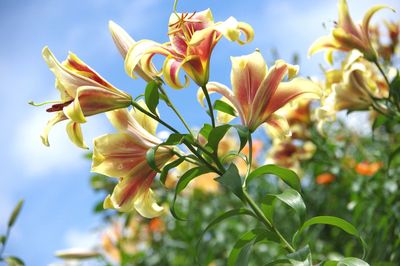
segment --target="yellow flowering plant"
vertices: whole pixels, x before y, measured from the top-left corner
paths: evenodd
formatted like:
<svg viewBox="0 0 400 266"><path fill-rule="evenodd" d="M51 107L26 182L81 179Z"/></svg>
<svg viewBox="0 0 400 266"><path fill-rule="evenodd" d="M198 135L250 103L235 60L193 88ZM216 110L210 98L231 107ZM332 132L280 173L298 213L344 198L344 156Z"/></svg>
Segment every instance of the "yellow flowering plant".
<svg viewBox="0 0 400 266"><path fill-rule="evenodd" d="M121 27L110 20L109 27L113 41L124 60L125 70L130 77L143 79L148 85L137 95L131 95L114 87L72 53L60 64L46 46L43 51L43 57L56 78L56 85L62 100L54 102L46 112L55 112L56 116L49 122L42 136L43 143L48 146L48 131L55 124L68 119L67 132L73 143L82 148L87 148L79 125L86 122L86 117L104 113L116 131L94 138L91 171L103 178L109 177L115 179L101 207L140 216L134 224L128 223L131 230L136 233L134 244L144 233L148 238L147 230L165 233L169 229L160 217L170 214L178 221L184 222L189 219L178 203L186 191L200 189L216 200L225 192L235 198L236 202L214 217L197 234L198 240L197 251L201 250L203 237L212 227L236 216L245 217L250 223L243 225L247 231L236 239L227 258L227 265L248 265L251 259L250 253L260 243L268 243L277 247L277 254L263 258L264 265L369 265L361 259L353 257L334 259L328 256L314 257L305 233L311 225L322 224L337 227L355 239L364 250L365 244L360 233L349 221L333 216L308 217L301 179L304 173L300 164L312 158L317 149L310 128L318 119L321 123L330 119L341 110L373 110L387 118L400 119L400 106L399 73L390 81L381 65L380 56L370 35L369 22L373 14L385 6L377 6L368 11L360 25L354 23L350 17L346 0L339 0L339 20L331 36L319 39L310 48L310 55L321 49L328 49L328 56L332 62L331 50L340 50L349 54L339 68L326 71L326 83L320 84L308 78L298 77L299 67L280 59L268 66L260 49L245 55L231 57L231 89L217 81L209 81L211 56L214 48L222 37L243 45L252 41L255 35L252 27L231 17L221 22L215 22L211 10L178 13L176 0L166 30L170 41L163 43L147 40L136 41ZM210 120L197 129L190 125L174 105L167 88L180 89L189 85L190 79L199 87L197 95L201 106L206 102ZM114 232L103 237L103 247L114 260L121 261L123 256L118 251L118 244L128 249L117 221ZM280 180L274 183L278 193L263 195L263 200L255 200L251 188L252 184L271 174ZM257 153L266 146L252 139L262 124L273 141L262 164L256 161ZM168 203L158 198L158 190L153 189L159 183L166 188L175 187ZM273 216L282 209L290 224L291 230L283 229ZM163 102L178 118L169 122L158 108ZM336 178L333 174L325 173L318 178L320 184L329 184ZM157 137L157 125L162 125L169 133L164 139ZM153 59L157 54L166 57L161 68L157 68ZM321 101L314 116L311 99ZM211 93L220 93L221 98L212 102ZM173 121L186 128L183 133ZM179 75L181 68L185 74L182 82ZM391 35L397 34L391 25ZM144 225L146 232L137 229Z"/></svg>

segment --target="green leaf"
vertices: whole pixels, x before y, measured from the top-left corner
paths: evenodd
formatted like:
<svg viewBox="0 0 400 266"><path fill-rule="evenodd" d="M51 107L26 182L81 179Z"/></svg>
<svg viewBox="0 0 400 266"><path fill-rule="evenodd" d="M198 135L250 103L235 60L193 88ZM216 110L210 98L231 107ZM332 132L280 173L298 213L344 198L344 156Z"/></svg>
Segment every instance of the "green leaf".
<svg viewBox="0 0 400 266"><path fill-rule="evenodd" d="M250 136L250 132L248 128L244 126L240 125L236 125L232 126L237 130L239 136L240 142L240 147L239 152L244 148L247 143L248 140Z"/></svg>
<svg viewBox="0 0 400 266"><path fill-rule="evenodd" d="M207 140L209 136L209 135L213 128L210 124L204 124L204 126L200 129L199 134L206 138Z"/></svg>
<svg viewBox="0 0 400 266"><path fill-rule="evenodd" d="M210 133L209 132L208 141L205 147L209 147L215 152L213 153L217 153L218 145L221 140L225 135L227 132L231 127L231 125L221 125L223 126L218 126L212 129Z"/></svg>
<svg viewBox="0 0 400 266"><path fill-rule="evenodd" d="M17 204L12 213L9 219L8 223L8 227L11 228L15 223L16 219L17 219L23 205L24 201L22 200L20 200Z"/></svg>
<svg viewBox="0 0 400 266"><path fill-rule="evenodd" d="M352 257L348 257L348 258L341 259L338 264L338 266L369 266L369 264L362 260L357 258Z"/></svg>
<svg viewBox="0 0 400 266"><path fill-rule="evenodd" d="M254 244L264 238L266 238L265 229L254 229L247 232L241 236L235 244L231 251L229 256L227 266L243 266L248 265L251 249Z"/></svg>
<svg viewBox="0 0 400 266"><path fill-rule="evenodd" d="M389 121L389 118L381 114L379 114L374 121L373 126L372 124L372 129L374 130L378 128L384 124Z"/></svg>
<svg viewBox="0 0 400 266"><path fill-rule="evenodd" d="M175 210L175 204L178 194L185 189L189 182L198 176L211 172L212 171L208 168L204 167L197 167L190 169L183 174L178 181L176 185L173 201L171 207L171 213L176 219L181 220L185 220L187 219L180 218L177 214Z"/></svg>
<svg viewBox="0 0 400 266"><path fill-rule="evenodd" d="M165 184L165 182L168 175L169 170L170 170L176 167L182 163L185 160L185 156L181 157L180 157L176 160L170 163L165 165L162 170L160 176L160 181L161 181L164 186Z"/></svg>
<svg viewBox="0 0 400 266"><path fill-rule="evenodd" d="M0 245L5 245L3 244L7 241L7 237L5 235L1 235L0 238Z"/></svg>
<svg viewBox="0 0 400 266"><path fill-rule="evenodd" d="M281 257L266 264L264 266L282 265L283 264L287 265L288 264L296 266L313 266L312 261L311 252L308 245L296 251L285 256Z"/></svg>
<svg viewBox="0 0 400 266"><path fill-rule="evenodd" d="M159 103L159 85L158 81L154 80L151 80L147 85L145 89L145 102L150 112L157 115L156 110L157 107Z"/></svg>
<svg viewBox="0 0 400 266"><path fill-rule="evenodd" d="M157 172L161 172L160 170L157 166L155 158L156 152L158 148L161 145L156 145L158 146L153 147L148 150L147 149L146 155L146 159L148 164L153 170Z"/></svg>
<svg viewBox="0 0 400 266"><path fill-rule="evenodd" d="M187 135L188 134L171 133L168 138L163 143L163 145L177 145L182 143Z"/></svg>
<svg viewBox="0 0 400 266"><path fill-rule="evenodd" d="M365 244L358 231L352 224L340 218L332 216L318 216L312 218L305 222L299 230L294 234L292 242L294 246L297 241L299 236L303 230L311 226L311 225L320 224L331 225L337 227L341 229L347 233L358 238L362 244L364 251L364 255L365 253Z"/></svg>
<svg viewBox="0 0 400 266"><path fill-rule="evenodd" d="M388 168L390 168L390 166L394 158L399 154L400 154L400 146L398 147L393 151L389 154L388 163Z"/></svg>
<svg viewBox="0 0 400 266"><path fill-rule="evenodd" d="M305 218L306 210L306 206L300 194L295 190L290 188L286 188L281 194L273 195L274 194L267 195L266 200L268 203L272 203L275 198L279 200L287 205L294 210L299 217L300 219L301 224L303 224ZM271 214L267 215L268 216Z"/></svg>
<svg viewBox="0 0 400 266"><path fill-rule="evenodd" d="M242 208L238 208L240 209L235 209L224 212L212 220L202 232L197 243L196 248L197 251L196 256L197 261L198 259L199 250L201 242L201 241L205 233L211 228L221 222L231 217L243 215L252 216L258 219L252 211L248 209Z"/></svg>
<svg viewBox="0 0 400 266"><path fill-rule="evenodd" d="M232 116L237 116L237 112L236 111L231 105L226 102L220 100L216 100L213 107L214 109L228 114Z"/></svg>
<svg viewBox="0 0 400 266"><path fill-rule="evenodd" d="M370 265L366 262L360 259L352 257L347 257L349 258L344 258L338 261L330 260L331 261L326 261L321 264L321 266L368 266Z"/></svg>
<svg viewBox="0 0 400 266"><path fill-rule="evenodd" d="M243 194L242 185L242 181L238 170L235 164L231 164L224 174L221 176L214 179L217 181L227 188L243 201L245 201L244 192Z"/></svg>
<svg viewBox="0 0 400 266"><path fill-rule="evenodd" d="M7 264L9 266L23 266L25 265L23 261L19 258L14 256L8 256L10 257L6 257L4 260Z"/></svg>
<svg viewBox="0 0 400 266"><path fill-rule="evenodd" d="M254 178L263 175L268 174L272 174L277 176L281 179L288 185L292 188L299 192L301 192L301 188L300 179L294 171L275 165L271 164L269 165L265 165L260 167L256 169L250 173L246 180L246 185Z"/></svg>

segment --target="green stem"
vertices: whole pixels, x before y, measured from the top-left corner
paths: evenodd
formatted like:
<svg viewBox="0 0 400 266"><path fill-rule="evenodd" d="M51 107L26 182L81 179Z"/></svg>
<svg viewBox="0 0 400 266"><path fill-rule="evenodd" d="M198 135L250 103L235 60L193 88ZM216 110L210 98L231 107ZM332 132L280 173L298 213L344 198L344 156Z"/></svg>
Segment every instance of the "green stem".
<svg viewBox="0 0 400 266"><path fill-rule="evenodd" d="M248 140L249 148L248 164L247 171L247 175L245 176L248 176L251 170L253 157L253 153L252 148L253 150L252 136L250 132Z"/></svg>
<svg viewBox="0 0 400 266"><path fill-rule="evenodd" d="M175 129L175 128L171 126L167 123L165 122L159 117L146 110L137 103L138 102L132 101L132 106L134 107L146 115L150 117L166 127L175 133L178 133L179 135L179 131Z"/></svg>
<svg viewBox="0 0 400 266"><path fill-rule="evenodd" d="M215 120L214 116L213 109L211 101L209 94L205 85L201 87L204 94L206 98L209 110L210 115L213 128L215 128Z"/></svg>
<svg viewBox="0 0 400 266"><path fill-rule="evenodd" d="M168 96L166 92L162 86L159 86L159 88L161 92L165 97L166 101L166 103L175 113L180 120L191 135L193 135L190 128L182 116L176 108Z"/></svg>
<svg viewBox="0 0 400 266"><path fill-rule="evenodd" d="M295 250L279 231L264 214L262 211L246 191L246 188L243 188L244 197L247 202L254 212L258 217L261 221L268 229L273 231L281 241L284 246L285 249L290 253L296 252L295 251Z"/></svg>
<svg viewBox="0 0 400 266"><path fill-rule="evenodd" d="M155 115L141 107L139 104L134 101L132 101L132 106L133 106L146 115L157 121L161 124L175 133L180 134L180 132L170 125L162 120L161 118ZM189 142L185 141L183 142L191 152L199 158L199 160L203 162L204 164L215 172L221 176L222 172L204 159Z"/></svg>
<svg viewBox="0 0 400 266"><path fill-rule="evenodd" d="M4 242L1 247L0 254L0 261L3 261L3 257L2 256L6 246L8 238L9 238L10 234L10 232L11 228L9 227L7 227L7 229Z"/></svg>
<svg viewBox="0 0 400 266"><path fill-rule="evenodd" d="M387 83L388 87L390 88L390 83L385 73L377 60L375 60L374 63L377 67L384 78L386 83ZM389 91L390 94L390 89ZM389 97L390 99L390 96Z"/></svg>

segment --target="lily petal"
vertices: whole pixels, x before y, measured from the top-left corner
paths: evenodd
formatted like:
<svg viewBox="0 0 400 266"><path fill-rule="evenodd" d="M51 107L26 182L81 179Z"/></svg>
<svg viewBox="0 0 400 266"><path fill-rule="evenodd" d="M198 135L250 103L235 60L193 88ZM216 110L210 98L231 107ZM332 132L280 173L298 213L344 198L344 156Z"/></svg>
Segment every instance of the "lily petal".
<svg viewBox="0 0 400 266"><path fill-rule="evenodd" d="M81 128L80 124L73 121L71 121L67 124L66 129L67 133L71 141L77 146L84 149L89 149L87 145L84 142Z"/></svg>
<svg viewBox="0 0 400 266"><path fill-rule="evenodd" d="M232 66L231 75L231 81L234 94L245 114L249 114L249 109L253 104L254 98L258 91L261 84L266 76L267 72L267 66L263 57L260 52L256 51L251 54L243 56L237 57L231 57Z"/></svg>
<svg viewBox="0 0 400 266"><path fill-rule="evenodd" d="M125 70L128 75L135 79L138 77L134 74L136 67L140 64L145 74L151 77L157 76L161 73L154 68L154 66L151 61L154 55L159 54L166 56L170 55L171 53L167 46L150 40L141 40L132 45L129 50L125 58Z"/></svg>
<svg viewBox="0 0 400 266"><path fill-rule="evenodd" d="M154 198L154 192L150 189L143 193L135 199L134 208L144 217L149 218L153 218L159 216L163 213L164 208L158 205L155 199Z"/></svg>
<svg viewBox="0 0 400 266"><path fill-rule="evenodd" d="M384 5L377 5L372 7L366 12L366 13L363 18L362 24L362 29L364 32L365 36L367 36L369 42L369 24L372 17L376 12L382 9L387 8L395 12L395 9L391 8L390 6Z"/></svg>
<svg viewBox="0 0 400 266"><path fill-rule="evenodd" d="M132 110L131 108L130 114L142 127L152 135L154 136L156 135L156 131L158 124L158 122L141 112L133 108ZM143 100L138 101L138 103L142 108L148 111L149 111L147 106Z"/></svg>
<svg viewBox="0 0 400 266"><path fill-rule="evenodd" d="M56 116L55 116L50 120L48 122L41 136L42 143L46 146L50 146L49 144L48 137L50 129L57 123L67 119L63 112L57 112Z"/></svg>
<svg viewBox="0 0 400 266"><path fill-rule="evenodd" d="M112 177L127 176L137 167L138 163L142 162L148 149L137 140L127 133L116 133L114 134L109 134L99 137L94 140L94 148L91 171Z"/></svg>
<svg viewBox="0 0 400 266"><path fill-rule="evenodd" d="M240 105L238 101L235 97L233 93L229 88L222 84L217 82L208 82L206 86L207 90L210 94L216 92L220 94L225 97L232 103L234 108L238 111L240 118L241 116L242 123L244 123L244 115L243 110ZM204 99L205 97L203 92L201 88L200 87L197 94L197 98L201 105L204 107Z"/></svg>
<svg viewBox="0 0 400 266"><path fill-rule="evenodd" d="M182 63L176 60L175 60L173 56L169 56L165 59L163 67L163 73L164 79L167 84L173 88L178 89L180 89L184 87L187 87L189 83L189 80L186 74L184 78L185 80L183 84L179 79L179 72L182 66Z"/></svg>
<svg viewBox="0 0 400 266"><path fill-rule="evenodd" d="M331 37L329 36L323 36L319 38L309 47L308 54L309 57L316 53L317 52L323 49L327 49L331 48L333 49L337 49L340 47L338 43Z"/></svg>
<svg viewBox="0 0 400 266"><path fill-rule="evenodd" d="M271 114L273 115L270 115L267 121L266 120L267 130L269 134L272 139L282 139L280 140L290 137L292 134L290 128L290 127L286 118L280 115L275 114Z"/></svg>
<svg viewBox="0 0 400 266"><path fill-rule="evenodd" d="M277 91L272 95L268 109L267 113L272 113L280 108L290 101L300 96L303 96L312 99L319 99L321 95L321 89L319 85L312 81L307 79L301 78L296 78L289 82L281 82L278 87Z"/></svg>

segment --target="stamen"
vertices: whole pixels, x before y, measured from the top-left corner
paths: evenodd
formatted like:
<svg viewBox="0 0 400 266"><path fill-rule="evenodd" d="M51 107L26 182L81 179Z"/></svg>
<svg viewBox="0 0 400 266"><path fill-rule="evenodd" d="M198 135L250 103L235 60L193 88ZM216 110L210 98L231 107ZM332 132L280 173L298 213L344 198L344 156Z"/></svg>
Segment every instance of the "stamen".
<svg viewBox="0 0 400 266"><path fill-rule="evenodd" d="M64 107L69 105L69 104L73 102L73 100L68 101L63 103L60 103L52 105L52 107L47 109L46 111L49 112L54 112L61 111Z"/></svg>
<svg viewBox="0 0 400 266"><path fill-rule="evenodd" d="M27 103L33 106L38 107L43 106L49 104L62 103L61 101L57 100L44 102L40 103L36 103L32 100Z"/></svg>

